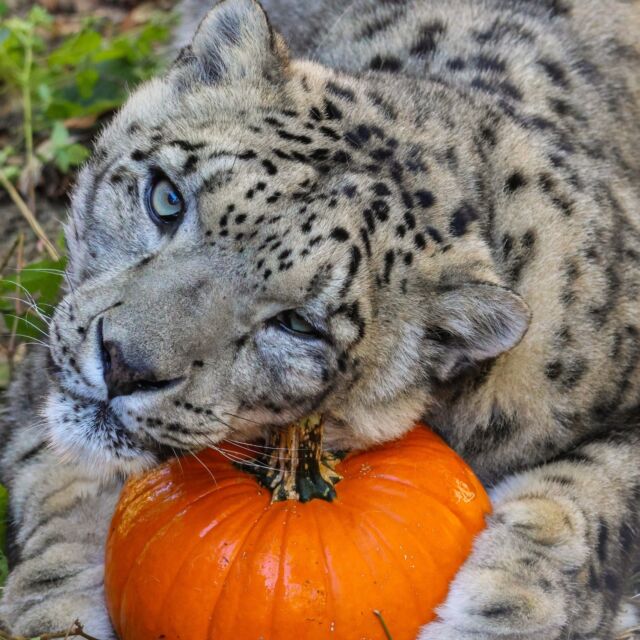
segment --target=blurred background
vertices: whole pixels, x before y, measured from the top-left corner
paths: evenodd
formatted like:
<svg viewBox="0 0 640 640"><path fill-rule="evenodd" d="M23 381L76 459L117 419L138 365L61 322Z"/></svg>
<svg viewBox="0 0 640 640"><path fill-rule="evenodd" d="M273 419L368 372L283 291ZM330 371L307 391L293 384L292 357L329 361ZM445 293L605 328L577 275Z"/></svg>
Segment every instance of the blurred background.
<svg viewBox="0 0 640 640"><path fill-rule="evenodd" d="M176 22L172 0L141 2L134 0L46 0L36 3L19 0L0 0L0 391L7 386L11 371L29 349L40 347L46 333L46 321L59 294L63 276L65 250L62 228L76 172L90 153L92 139L103 124L122 103L131 89L163 68L170 56L168 41L171 28Z"/></svg>

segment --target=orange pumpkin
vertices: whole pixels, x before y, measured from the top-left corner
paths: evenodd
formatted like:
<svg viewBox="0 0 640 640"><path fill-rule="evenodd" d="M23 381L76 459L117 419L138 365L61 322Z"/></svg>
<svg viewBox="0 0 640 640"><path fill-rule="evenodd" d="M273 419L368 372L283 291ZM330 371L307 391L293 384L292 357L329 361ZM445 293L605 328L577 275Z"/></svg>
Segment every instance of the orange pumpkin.
<svg viewBox="0 0 640 640"><path fill-rule="evenodd" d="M111 617L120 640L270 640L385 639L384 622L394 640L415 640L419 627L434 618L434 608L444 600L450 581L469 553L474 535L483 528L490 505L482 486L465 463L433 433L420 425L402 439L364 452L349 455L334 467L341 477L334 501L314 500L304 503L294 500L272 502L271 493L251 474L234 466L217 451L207 450L196 458L173 460L126 484L111 526L106 559L106 596ZM336 481L325 466L321 476ZM247 452L243 449L234 449L236 456Z"/></svg>

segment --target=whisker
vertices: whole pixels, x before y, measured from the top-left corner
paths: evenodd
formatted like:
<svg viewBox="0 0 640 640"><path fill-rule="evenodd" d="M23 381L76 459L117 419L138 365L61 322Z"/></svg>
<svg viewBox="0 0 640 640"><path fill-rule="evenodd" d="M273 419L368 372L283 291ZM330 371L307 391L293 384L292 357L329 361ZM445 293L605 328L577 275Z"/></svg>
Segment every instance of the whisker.
<svg viewBox="0 0 640 640"><path fill-rule="evenodd" d="M226 438L225 440L236 445L240 446L253 447L257 450L275 450L277 451L290 450L286 447L280 447L256 443L250 443ZM225 415L229 415L259 426L265 426L265 424L227 412L224 412ZM214 419L232 429L232 425L224 421L214 414ZM304 451L308 449L305 447L298 447L297 451Z"/></svg>
<svg viewBox="0 0 640 640"><path fill-rule="evenodd" d="M26 267L22 269L14 268L8 268L18 273L26 272L39 273L46 273L63 276L66 272L63 270L51 268L38 268Z"/></svg>
<svg viewBox="0 0 640 640"><path fill-rule="evenodd" d="M16 281L8 280L4 280L14 285L23 291L26 295L31 304L36 312L47 325L49 325L48 321L46 320L44 316L41 312L36 301L33 297L29 290L20 283Z"/></svg>
<svg viewBox="0 0 640 640"><path fill-rule="evenodd" d="M225 426L230 429L232 429L232 426L228 423L217 416L218 415L213 414L211 417L217 422L224 425Z"/></svg>
<svg viewBox="0 0 640 640"><path fill-rule="evenodd" d="M182 465L180 457L173 446L170 446L171 450L172 450L180 468L183 476L184 476L184 469Z"/></svg>
<svg viewBox="0 0 640 640"><path fill-rule="evenodd" d="M247 449L252 451L257 452L268 450L273 451L286 451L293 450L286 447L282 447L272 446L264 444L243 442L227 438L225 441L237 446L249 448L251 447L254 449ZM299 447L295 449L298 451L305 451L308 449L305 447Z"/></svg>
<svg viewBox="0 0 640 640"><path fill-rule="evenodd" d="M260 453L261 449L250 448L252 446L248 443L244 443L228 439L225 439L225 442L232 444L236 447L244 450L249 452L253 454Z"/></svg>
<svg viewBox="0 0 640 640"><path fill-rule="evenodd" d="M10 296L0 296L0 299L18 302L26 306L29 311L33 311L39 318L49 326L51 319L50 317L43 314L37 305L27 300L18 297Z"/></svg>
<svg viewBox="0 0 640 640"><path fill-rule="evenodd" d="M261 469L271 471L280 472L281 469L259 462L255 458L243 457L239 454L234 455L235 453L216 445L209 445L215 450L232 462L239 463Z"/></svg>
<svg viewBox="0 0 640 640"><path fill-rule="evenodd" d="M219 442L213 442L206 436L200 435L200 439L204 445L220 453L223 457L232 462L235 463L249 464L257 468L274 471L278 471L280 470L258 461L252 456L245 456L240 453L226 449L219 444Z"/></svg>
<svg viewBox="0 0 640 640"><path fill-rule="evenodd" d="M29 300L34 304L37 304L31 293L27 288L18 281L9 279L4 279L4 283L5 282L12 285L17 287L23 291L26 295Z"/></svg>
<svg viewBox="0 0 640 640"><path fill-rule="evenodd" d="M27 335L18 333L12 334L14 333L3 333L1 337L9 337L9 338L13 335L24 339L26 340L20 344L27 344L25 345L36 344L42 346L48 349L50 345L32 336Z"/></svg>
<svg viewBox="0 0 640 640"><path fill-rule="evenodd" d="M4 314L6 317L15 319L24 322L43 335L45 338L48 337L48 333L44 331L39 327L35 324L24 317L21 317L14 314Z"/></svg>
<svg viewBox="0 0 640 640"><path fill-rule="evenodd" d="M263 424L258 422L239 415L233 413L227 412L223 412L222 415L228 415L245 421L256 425L263 426Z"/></svg>
<svg viewBox="0 0 640 640"><path fill-rule="evenodd" d="M160 436L156 433L152 433L142 426L142 431L149 437L159 443L164 444L170 447L175 451L172 445L168 442L169 438L175 444L183 449L193 455L192 449L196 443L202 446L210 448L217 452L232 463L247 465L268 471L280 472L281 469L266 464L257 460L251 455L245 455L240 452L228 450L221 446L219 441L214 442L204 434L200 433L189 442L183 441L174 434L162 433ZM196 456L199 462L206 467L202 461ZM249 450L253 455L256 452Z"/></svg>
<svg viewBox="0 0 640 640"><path fill-rule="evenodd" d="M74 287L70 277L66 269L63 276L68 286L75 298L76 294L76 291Z"/></svg>
<svg viewBox="0 0 640 640"><path fill-rule="evenodd" d="M64 316L69 321L71 314L71 305L68 300L64 300L57 305L46 305L51 307L56 310L56 312Z"/></svg>
<svg viewBox="0 0 640 640"><path fill-rule="evenodd" d="M218 484L210 468L199 458L195 452L190 452L190 453L200 464L208 473L213 481L215 486L216 486L217 488Z"/></svg>
<svg viewBox="0 0 640 640"><path fill-rule="evenodd" d="M287 447L279 447L267 445L261 445L257 443L249 443L226 438L225 440L228 442L238 446L251 446L256 447L256 452L262 450L269 450L280 451L289 450ZM226 426L231 429L233 425L231 425L214 414L212 417L216 421ZM304 451L308 449L305 447L298 447L296 451ZM260 426L264 426L262 424L255 421L247 420L252 423ZM226 412L227 415L234 415Z"/></svg>

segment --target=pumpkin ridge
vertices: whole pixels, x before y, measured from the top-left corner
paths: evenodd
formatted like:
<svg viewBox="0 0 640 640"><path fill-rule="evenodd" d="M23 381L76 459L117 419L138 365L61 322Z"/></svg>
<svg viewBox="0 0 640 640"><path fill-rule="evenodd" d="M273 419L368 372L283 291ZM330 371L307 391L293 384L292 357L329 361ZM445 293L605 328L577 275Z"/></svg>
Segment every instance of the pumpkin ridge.
<svg viewBox="0 0 640 640"><path fill-rule="evenodd" d="M265 528L265 521L268 522L267 515L272 513L276 513L275 509L265 508L249 527L241 542L237 545L237 550L227 566L227 575L230 573L237 560L241 556L248 539L256 530L259 524ZM216 620L216 613L220 604L224 590L224 586L212 608L207 627L207 633L204 639L208 640L215 637L212 634L214 624Z"/></svg>
<svg viewBox="0 0 640 640"><path fill-rule="evenodd" d="M161 468L159 469L154 469L151 476L139 477L134 477L127 482L128 486L133 487L140 486L144 487L143 492L139 493L135 491L130 495L128 495L118 503L116 513L124 511L142 495L147 495L151 493L159 487L162 488L163 483L166 484L167 476L171 476L171 470L168 468ZM165 486L165 492L170 491L170 488Z"/></svg>
<svg viewBox="0 0 640 640"><path fill-rule="evenodd" d="M383 481L390 485L395 484L413 489L421 494L421 500L428 499L438 507L444 507L446 511L452 514L465 530L473 529L472 523L463 518L459 509L454 509L452 504L448 503L445 505L438 501L436 496L428 494L425 495L425 489L403 480L384 476L372 474L365 478L359 478L362 483L372 480ZM384 491L389 495L393 495L393 491ZM375 489L381 493L385 489L380 488Z"/></svg>
<svg viewBox="0 0 640 640"><path fill-rule="evenodd" d="M406 526L406 522L402 519L398 518L392 510L381 509L380 506L365 499L361 500L359 504L369 507L374 507L378 512L382 513L390 520L399 526L403 526L403 535L409 535L420 550L423 558L427 558L431 565L437 567L440 571L443 565L435 560L431 551L428 547L424 546L423 538L410 528ZM444 511L447 508L439 504L436 499L431 499L432 504ZM462 529L466 534L467 530L463 522L456 518ZM350 505L350 508L355 510L355 505Z"/></svg>
<svg viewBox="0 0 640 640"><path fill-rule="evenodd" d="M352 518L351 510L344 510L344 504L336 500L331 506L335 508L326 509L324 516L326 519L328 514L331 521L331 526L323 525L327 528L330 529L333 535L336 531L340 531L340 538L346 542L348 540L351 550L350 557L357 557L366 569L369 576L369 585L376 584L376 576L366 555L358 547L354 542L347 529L343 520L339 516L338 512L340 508L349 515L352 522L356 519ZM339 578L341 571L334 572L330 570L330 564L327 562L328 576L330 577L332 586L331 594L340 593L341 589L336 589L336 584L341 585ZM323 553L326 558L326 553L330 545L325 544L324 537L320 534L323 545ZM318 529L319 533L323 530L323 526L321 522ZM379 592L378 586L375 591ZM316 514L319 518L321 514ZM351 593L348 597L352 597ZM335 582L333 579L335 575Z"/></svg>
<svg viewBox="0 0 640 640"><path fill-rule="evenodd" d="M166 533L167 529L174 523L176 518L202 500L208 497L218 489L214 489L202 495L198 498L190 502L181 509L173 516L145 542L144 546L140 550L135 559L128 573L127 578L122 586L121 591L122 595L118 612L119 623L122 628L122 621L120 618L127 593L127 589L134 574L134 570L136 566L147 551L150 545L158 540L162 534Z"/></svg>
<svg viewBox="0 0 640 640"><path fill-rule="evenodd" d="M320 514L314 509L309 509L309 513L311 514L315 525L314 529L322 551L321 555L325 569L324 574L324 581L326 598L325 603L325 607L327 612L327 616L330 621L335 619L336 615L335 612L334 591L331 579L331 574L327 557L327 548L322 533L322 524L319 520ZM337 506L339 502L332 503ZM332 589L328 589L329 585L331 585Z"/></svg>
<svg viewBox="0 0 640 640"><path fill-rule="evenodd" d="M362 514L357 513L351 504L343 502L342 507L347 513L354 530L359 530L371 536L371 527L362 528L363 519ZM378 582L379 576L375 569L371 564L367 555L362 553L358 554L364 559L371 577L371 585L376 585L376 590L381 604L376 609L381 610L384 606L384 598L378 586ZM379 535L375 535L375 539L379 539ZM370 615L374 615L372 610ZM349 539L353 539L351 535ZM355 545L357 550L358 545Z"/></svg>
<svg viewBox="0 0 640 640"><path fill-rule="evenodd" d="M185 557L178 567L175 573L175 577L179 576L185 565L190 559L190 552L195 548L204 542L209 535L212 534L221 523L228 518L233 516L244 508L248 500L244 501L236 508L227 512L223 519L218 520L215 525L211 526L204 537L198 537L189 549L189 553L186 554ZM171 590L168 590L163 599L159 610L162 612L168 600L171 596ZM246 520L251 520L249 516Z"/></svg>
<svg viewBox="0 0 640 640"><path fill-rule="evenodd" d="M134 495L125 503L119 503L116 513L124 513L135 505L147 501L162 484L162 482L156 482L154 477L150 479L142 478L140 479L134 478L132 488ZM175 473L171 468L168 472L163 479L167 484L167 488L162 493L162 495L171 497L177 495L177 487L171 476ZM211 492L217 490L215 485L213 489L209 488L204 488L209 481L203 477L203 489L204 493L184 504L181 510L189 507L201 498L208 496ZM142 486L141 492L136 490L137 486ZM180 473L180 479L184 478L184 473ZM127 482L127 487L129 490L129 482ZM235 484L242 484L242 482L236 482ZM230 474L229 477L234 478Z"/></svg>
<svg viewBox="0 0 640 640"><path fill-rule="evenodd" d="M284 571L285 553L287 546L287 536L291 514L291 510L287 508L285 511L285 521L283 526L279 559L278 574L275 591L275 596L272 600L271 605L271 622L270 626L271 634L271 638L275 637L274 633L276 610L276 602L278 602L280 594L284 591L283 576Z"/></svg>
<svg viewBox="0 0 640 640"><path fill-rule="evenodd" d="M390 565L394 567L394 571L397 570L402 574L408 587L407 591L410 592L414 605L414 615L419 616L421 609L421 602L417 599L415 589L413 588L414 582L404 567L401 562L395 562L397 554L395 550L391 547L380 532L378 528L367 515L366 512L360 514L362 522L367 522L369 531L373 532L381 547L387 548L387 556L390 561ZM428 622L425 619L424 623Z"/></svg>
<svg viewBox="0 0 640 640"><path fill-rule="evenodd" d="M460 532L468 533L475 530L472 524L461 518L459 514L448 506L439 502L435 496L427 495L423 492L420 498L423 503L429 502L429 508L433 512L438 512L439 518L443 518L449 516L453 522L449 522L449 526L456 526ZM380 511L384 511L388 518L397 523L401 523L406 526L406 522L402 519L391 509L384 509L374 502L366 499L360 502L362 504L373 506ZM378 487L378 491L383 492L382 488Z"/></svg>
<svg viewBox="0 0 640 640"><path fill-rule="evenodd" d="M407 443L395 441L396 446L391 451L393 454L393 460L389 460L389 452L385 450L382 445L378 445L374 448L370 450L355 452L353 455L346 457L342 463L346 466L350 466L357 463L357 459L361 454L366 454L370 464L375 463L377 459L381 459L387 464L397 464L410 466L414 463L408 463L406 459L406 453L421 452L425 460L434 457L441 458L445 457L447 461L453 460L458 464L467 464L454 452L449 454L443 443L431 442L431 441L423 443L419 442Z"/></svg>

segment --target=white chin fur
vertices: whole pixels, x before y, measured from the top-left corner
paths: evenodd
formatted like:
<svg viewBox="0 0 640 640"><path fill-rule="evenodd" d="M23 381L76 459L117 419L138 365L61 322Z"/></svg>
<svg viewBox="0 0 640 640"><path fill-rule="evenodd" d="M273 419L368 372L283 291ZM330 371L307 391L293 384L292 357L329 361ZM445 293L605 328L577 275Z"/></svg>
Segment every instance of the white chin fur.
<svg viewBox="0 0 640 640"><path fill-rule="evenodd" d="M94 417L97 407L91 403L78 409L78 402L69 398L59 391L51 391L44 408L44 412L48 425L48 435L53 451L64 461L79 465L94 477L107 479L117 475L128 475L137 473L152 466L156 461L154 455L138 447L132 442L128 442L128 437L120 438L114 436L114 429L97 429Z"/></svg>

